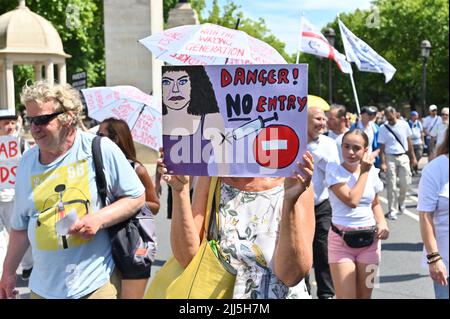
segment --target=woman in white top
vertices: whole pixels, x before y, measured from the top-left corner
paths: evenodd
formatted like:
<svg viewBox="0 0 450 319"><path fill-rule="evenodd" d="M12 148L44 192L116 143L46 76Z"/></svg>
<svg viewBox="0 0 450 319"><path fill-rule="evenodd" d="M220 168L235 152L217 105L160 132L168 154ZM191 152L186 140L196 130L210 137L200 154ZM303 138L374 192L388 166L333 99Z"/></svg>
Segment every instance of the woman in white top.
<svg viewBox="0 0 450 319"><path fill-rule="evenodd" d="M309 187L313 171L313 157L308 151L303 157L304 165L298 163L298 169L291 178L271 178L223 177L219 179L221 186L219 206L219 247L237 272L233 298L260 299L277 299L305 297L306 287L302 280L310 271L312 264L312 244L314 233L314 212L313 189ZM195 188L191 206L189 195L189 176L167 175L166 165L160 159L158 169L163 179L172 187L173 197L173 212L171 228L171 242L173 254L182 267L187 267L197 252L202 241L204 220L210 183L210 177L200 176ZM292 289L288 289L295 286L297 295L292 295Z"/></svg>
<svg viewBox="0 0 450 319"><path fill-rule="evenodd" d="M449 276L448 272L449 266L449 131L447 129L444 141L437 149L436 156L422 171L422 176L419 183L418 198L418 205L417 209L420 215L420 223L421 233L424 244L424 251L423 266L428 267L434 286L436 299L449 299L449 289L448 284Z"/></svg>
<svg viewBox="0 0 450 319"><path fill-rule="evenodd" d="M381 254L381 244L379 240L388 238L389 232L377 194L383 189L383 185L378 176L378 169L372 166L378 151L368 154L368 137L361 129L354 129L343 136L342 148L343 162L339 165L331 162L327 167L326 181L331 191L329 199L333 208L332 217L332 224L328 236L328 256L333 282L336 292L336 299L370 299L374 281ZM354 230L367 230L365 236L370 239L363 245L357 245L363 240L356 234L351 238L356 245L343 239L349 236L348 232ZM358 248L349 247L349 244L353 246L363 246Z"/></svg>

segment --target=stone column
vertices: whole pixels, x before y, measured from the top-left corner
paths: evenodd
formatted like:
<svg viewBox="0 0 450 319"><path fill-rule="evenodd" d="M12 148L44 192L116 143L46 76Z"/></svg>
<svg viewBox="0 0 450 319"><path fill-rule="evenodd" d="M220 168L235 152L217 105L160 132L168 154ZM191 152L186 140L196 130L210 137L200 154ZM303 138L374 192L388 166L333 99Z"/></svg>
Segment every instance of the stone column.
<svg viewBox="0 0 450 319"><path fill-rule="evenodd" d="M54 84L54 64L51 60L46 63L46 68L45 75L47 82L51 83L49 84Z"/></svg>
<svg viewBox="0 0 450 319"><path fill-rule="evenodd" d="M157 61L152 57L151 52L137 41L163 29L163 9L162 0L146 0L134 1L112 0L104 0L104 19L106 78L106 86L125 85L132 85L147 93L159 94L160 90L160 70L161 62Z"/></svg>
<svg viewBox="0 0 450 319"><path fill-rule="evenodd" d="M7 105L6 92L6 73L4 65L4 59L0 61L0 109L5 109Z"/></svg>
<svg viewBox="0 0 450 319"><path fill-rule="evenodd" d="M41 81L43 79L42 74L42 68L43 64L41 63L37 63L34 65L35 79L37 81Z"/></svg>
<svg viewBox="0 0 450 319"><path fill-rule="evenodd" d="M6 84L7 105L7 108L11 111L15 110L15 101L14 82L13 65L13 61L9 59L5 59Z"/></svg>
<svg viewBox="0 0 450 319"><path fill-rule="evenodd" d="M174 8L169 11L168 24L168 28L171 28L184 25L190 25L199 24L198 14L191 6L191 4L186 1L180 1Z"/></svg>
<svg viewBox="0 0 450 319"><path fill-rule="evenodd" d="M60 84L66 84L67 82L66 65L65 63L62 63L57 65L58 69L58 79Z"/></svg>

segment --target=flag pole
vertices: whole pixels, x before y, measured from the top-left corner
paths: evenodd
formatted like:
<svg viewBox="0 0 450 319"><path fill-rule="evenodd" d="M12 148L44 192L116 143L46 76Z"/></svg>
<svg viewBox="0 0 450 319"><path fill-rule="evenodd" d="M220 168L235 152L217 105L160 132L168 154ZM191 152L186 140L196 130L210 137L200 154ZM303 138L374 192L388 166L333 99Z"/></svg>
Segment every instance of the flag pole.
<svg viewBox="0 0 450 319"><path fill-rule="evenodd" d="M353 77L353 70L351 74L350 72L350 78L354 95L357 108L358 118L361 115L359 102L355 85ZM352 68L351 64L350 65Z"/></svg>
<svg viewBox="0 0 450 319"><path fill-rule="evenodd" d="M346 58L346 59L350 64L352 71L350 74L350 79L352 87L352 89L355 99L357 110L357 114L359 118L361 114L360 109L359 100L357 94L356 88L353 76L353 71L351 61L349 61L345 45L343 45ZM339 14L337 16L338 20L339 28L341 35L341 40L342 38L342 31L339 21L340 23L340 19Z"/></svg>
<svg viewBox="0 0 450 319"><path fill-rule="evenodd" d="M298 42L297 51L296 64L300 63L299 62L300 55L300 51L302 43L303 31L303 19L304 13L302 10L301 14L300 25L300 33Z"/></svg>

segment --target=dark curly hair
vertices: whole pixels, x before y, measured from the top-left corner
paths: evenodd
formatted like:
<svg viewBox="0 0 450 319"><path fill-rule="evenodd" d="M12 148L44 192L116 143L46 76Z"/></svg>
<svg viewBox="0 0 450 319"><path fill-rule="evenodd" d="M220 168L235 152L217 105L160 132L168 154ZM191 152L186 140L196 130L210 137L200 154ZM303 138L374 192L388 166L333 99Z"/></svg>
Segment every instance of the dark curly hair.
<svg viewBox="0 0 450 319"><path fill-rule="evenodd" d="M211 113L218 113L219 109L213 88L208 76L203 66L163 66L163 75L169 72L185 71L188 75L191 83L191 99L187 111L188 114L197 115L203 115ZM168 113L167 108L163 101L162 106L162 111L164 116Z"/></svg>

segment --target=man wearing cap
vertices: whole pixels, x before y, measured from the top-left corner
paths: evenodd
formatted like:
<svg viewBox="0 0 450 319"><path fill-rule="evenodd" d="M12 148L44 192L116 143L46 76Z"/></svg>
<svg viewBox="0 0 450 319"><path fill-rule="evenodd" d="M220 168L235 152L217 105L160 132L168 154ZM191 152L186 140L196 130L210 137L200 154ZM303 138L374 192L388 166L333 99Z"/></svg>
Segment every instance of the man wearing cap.
<svg viewBox="0 0 450 319"><path fill-rule="evenodd" d="M406 121L397 119L395 108L390 106L385 109L385 115L388 121L380 127L378 141L380 145L381 169L383 172L387 172L387 182L388 212L385 216L392 220L397 220L397 211L403 212L405 208L406 191L411 182L411 175L410 164L413 168L418 165L414 153L411 139L412 133L410 128ZM399 184L399 188L397 191L397 177Z"/></svg>
<svg viewBox="0 0 450 319"><path fill-rule="evenodd" d="M0 233L3 232L3 236L0 236L0 259L0 276L2 272L3 259L6 254L7 243L11 226L10 222L15 199L15 188L0 188ZM21 154L30 147L24 139L20 137L16 129L17 119L18 117L14 111L4 109L0 111L0 142L1 140L1 136L12 136L17 138L17 144ZM33 265L31 249L28 249L21 262L22 270L22 279L25 280L29 279Z"/></svg>
<svg viewBox="0 0 450 319"><path fill-rule="evenodd" d="M433 104L429 106L429 116L425 117L423 121L423 127L425 135L425 140L428 150L429 155L433 154L435 149L438 131L438 128L443 120L438 116L438 110L437 106Z"/></svg>
<svg viewBox="0 0 450 319"><path fill-rule="evenodd" d="M412 132L412 134L411 138L417 162L419 162L421 158L423 153L424 137L423 125L419 119L419 115L417 111L412 111L410 120L408 122ZM418 173L418 166L414 167L416 168L412 168L412 172L416 174Z"/></svg>

